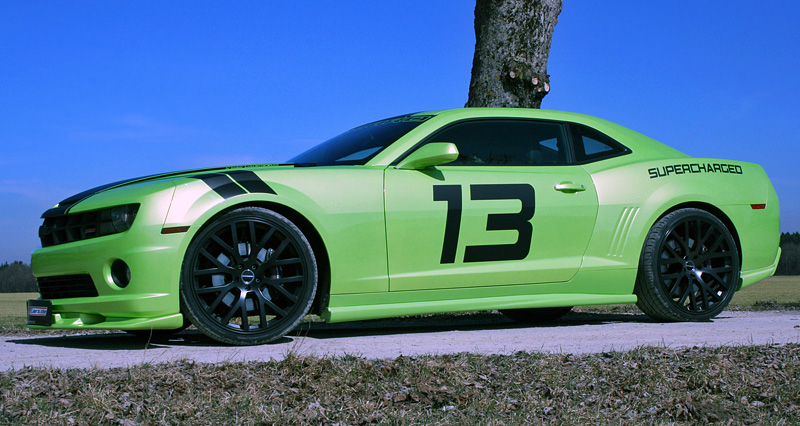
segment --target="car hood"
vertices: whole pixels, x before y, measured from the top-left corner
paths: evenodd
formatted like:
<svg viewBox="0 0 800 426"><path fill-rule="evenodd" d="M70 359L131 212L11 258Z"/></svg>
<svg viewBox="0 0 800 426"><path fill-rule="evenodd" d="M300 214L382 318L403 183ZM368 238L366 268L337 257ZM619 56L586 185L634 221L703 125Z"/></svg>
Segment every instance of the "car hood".
<svg viewBox="0 0 800 426"><path fill-rule="evenodd" d="M265 164L261 165L232 166L198 169L181 171L150 175L136 178L128 179L106 184L87 190L71 196L59 202L58 204L44 212L41 217L44 218L58 216L66 214L70 208L81 201L99 193L127 186L156 181L170 179L189 177L234 170L249 169L260 169L272 167L288 166L291 167L291 164Z"/></svg>

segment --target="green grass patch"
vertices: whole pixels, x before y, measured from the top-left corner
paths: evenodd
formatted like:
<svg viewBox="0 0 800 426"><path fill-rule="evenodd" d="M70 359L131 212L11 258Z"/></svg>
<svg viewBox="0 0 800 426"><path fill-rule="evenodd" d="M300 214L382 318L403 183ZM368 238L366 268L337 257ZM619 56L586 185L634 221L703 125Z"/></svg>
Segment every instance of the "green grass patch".
<svg viewBox="0 0 800 426"><path fill-rule="evenodd" d="M33 299L40 297L38 293L0 293L0 334L24 334L28 332L26 325L26 300Z"/></svg>
<svg viewBox="0 0 800 426"><path fill-rule="evenodd" d="M766 308L800 308L800 276L794 275L790 276L774 276L743 289L736 293L731 303L732 307L761 309Z"/></svg>
<svg viewBox="0 0 800 426"><path fill-rule="evenodd" d="M203 364L188 361L158 365L142 365L129 368L78 370L30 368L0 373L0 424L50 425L85 424L97 425L192 424L238 425L373 424L502 425L543 424L688 425L701 424L799 424L800 420L800 345L673 349L651 347L628 351L579 356L561 354L523 353L485 356L472 354L402 357L391 360L372 360L356 357L327 358L301 357L290 353L283 361Z"/></svg>
<svg viewBox="0 0 800 426"><path fill-rule="evenodd" d="M800 309L800 276L773 276L748 287L735 294L728 308L732 310L771 310ZM578 307L574 309L579 312L624 313L635 313L640 312L635 304L618 304L616 305L598 305Z"/></svg>
<svg viewBox="0 0 800 426"><path fill-rule="evenodd" d="M35 299L39 297L39 293L0 293L0 317L26 317L26 300Z"/></svg>

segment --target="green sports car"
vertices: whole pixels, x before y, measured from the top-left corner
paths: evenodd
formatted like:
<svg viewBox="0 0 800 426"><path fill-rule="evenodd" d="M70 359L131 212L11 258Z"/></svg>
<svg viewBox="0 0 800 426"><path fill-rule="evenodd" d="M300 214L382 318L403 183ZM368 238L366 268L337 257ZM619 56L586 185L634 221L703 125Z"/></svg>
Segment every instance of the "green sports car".
<svg viewBox="0 0 800 426"><path fill-rule="evenodd" d="M708 320L723 311L737 290L774 274L779 256L779 201L761 166L745 162L691 157L633 131L604 120L580 114L544 110L471 108L407 114L354 128L281 164L227 167L162 174L108 184L68 198L45 212L39 234L43 246L33 253L32 264L42 298L28 302L28 323L30 328L119 329L137 333L177 331L190 324L217 341L240 345L266 343L288 334L309 313L334 322L445 312L497 309L522 322L556 319L576 305L635 303L649 316L664 321Z"/></svg>

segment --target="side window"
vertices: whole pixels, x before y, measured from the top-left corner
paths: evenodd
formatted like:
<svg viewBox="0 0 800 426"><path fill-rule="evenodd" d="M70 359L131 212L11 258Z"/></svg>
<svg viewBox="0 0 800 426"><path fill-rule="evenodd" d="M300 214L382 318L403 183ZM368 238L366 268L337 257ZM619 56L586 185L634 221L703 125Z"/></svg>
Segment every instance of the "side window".
<svg viewBox="0 0 800 426"><path fill-rule="evenodd" d="M584 126L575 124L571 124L573 139L575 158L577 163L586 163L609 158L629 153L631 151L611 138L591 128Z"/></svg>
<svg viewBox="0 0 800 426"><path fill-rule="evenodd" d="M524 166L547 165L562 165L567 163L565 136L563 126L556 123L522 120L501 119L499 120L480 120L461 122L446 128L429 138L428 142L450 142L455 144L459 151L459 158L445 166L463 165L476 166Z"/></svg>

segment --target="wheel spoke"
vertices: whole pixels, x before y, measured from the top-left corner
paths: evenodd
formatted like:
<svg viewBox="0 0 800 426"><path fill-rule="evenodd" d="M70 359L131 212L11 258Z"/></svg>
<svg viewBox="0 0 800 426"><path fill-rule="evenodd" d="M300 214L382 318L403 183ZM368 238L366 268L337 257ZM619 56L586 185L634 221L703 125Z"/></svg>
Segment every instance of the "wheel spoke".
<svg viewBox="0 0 800 426"><path fill-rule="evenodd" d="M250 328L248 315L247 310L247 297L242 297L240 305L241 305L240 309L241 319L242 320L241 329L248 332Z"/></svg>
<svg viewBox="0 0 800 426"><path fill-rule="evenodd" d="M269 308L274 312L280 317L285 317L287 316L287 312L265 297L264 298L263 293L260 297L261 300L263 305Z"/></svg>
<svg viewBox="0 0 800 426"><path fill-rule="evenodd" d="M249 221L248 224L249 236L249 240L252 246L256 243L257 239L255 226L255 222L253 221ZM256 256L260 250L256 250L256 247L252 247L251 251L251 255Z"/></svg>
<svg viewBox="0 0 800 426"><path fill-rule="evenodd" d="M692 284L691 279L687 279L688 282L678 302L679 306L685 306L686 300L686 299L690 297L691 292L692 288Z"/></svg>
<svg viewBox="0 0 800 426"><path fill-rule="evenodd" d="M659 257L659 262L661 265L665 265L677 263L682 263L683 260L671 247L667 246L667 251L671 252L667 253L668 257Z"/></svg>
<svg viewBox="0 0 800 426"><path fill-rule="evenodd" d="M238 250L235 246L231 247L220 238L216 235L212 235L211 240L215 242L219 246L226 252L229 253L236 263L241 263L241 258L239 255Z"/></svg>
<svg viewBox="0 0 800 426"><path fill-rule="evenodd" d="M700 252L704 246L715 230L713 226L709 226L707 231L706 232L698 241L695 252L693 254L694 258L700 255Z"/></svg>
<svg viewBox="0 0 800 426"><path fill-rule="evenodd" d="M689 310L695 311L697 307L696 293L694 290L694 286L692 282L692 285L688 286L687 288L689 299Z"/></svg>
<svg viewBox="0 0 800 426"><path fill-rule="evenodd" d="M728 289L730 286L721 276L714 272L704 271L702 272L708 274L721 286L725 289Z"/></svg>
<svg viewBox="0 0 800 426"><path fill-rule="evenodd" d="M231 239L235 253L235 257L238 263L242 263L242 258L239 249L238 226L238 222L235 222L230 225Z"/></svg>
<svg viewBox="0 0 800 426"><path fill-rule="evenodd" d="M295 264L301 264L302 260L299 258L289 258L287 259L277 260L273 262L271 266L283 266Z"/></svg>
<svg viewBox="0 0 800 426"><path fill-rule="evenodd" d="M689 279L685 277L680 277L682 278L677 279L670 288L668 292L667 291L668 296L672 298L674 294L677 294L676 290L680 290L681 283L682 283L687 280L687 285L691 283Z"/></svg>
<svg viewBox="0 0 800 426"><path fill-rule="evenodd" d="M674 272L676 273L664 274L661 275L662 279L667 280L677 279L683 275L681 272Z"/></svg>
<svg viewBox="0 0 800 426"><path fill-rule="evenodd" d="M237 283L233 282L222 286L218 286L204 287L196 289L197 294L208 294L212 293L221 292L226 293L235 287Z"/></svg>
<svg viewBox="0 0 800 426"><path fill-rule="evenodd" d="M241 292L235 303L230 308L226 314L221 320L221 323L225 324L229 324L231 319L237 312L241 310L242 305L244 305L245 295L243 292Z"/></svg>
<svg viewBox="0 0 800 426"><path fill-rule="evenodd" d="M220 293L211 304L208 304L206 309L206 313L211 314L213 313L225 297L226 295L230 293L230 289L225 291L220 292Z"/></svg>
<svg viewBox="0 0 800 426"><path fill-rule="evenodd" d="M216 265L218 268L227 270L232 271L232 268L231 268L227 265L222 264L219 260L203 248L200 249L200 254L204 257L206 258Z"/></svg>
<svg viewBox="0 0 800 426"><path fill-rule="evenodd" d="M266 245L269 240L275 233L275 228L270 228L253 249L252 252L257 255L261 250L265 248Z"/></svg>
<svg viewBox="0 0 800 426"><path fill-rule="evenodd" d="M688 242L682 238L681 237L677 232L674 232L670 234L671 239L681 246L682 250L684 253L688 253L690 249L689 248ZM681 257L681 256L677 254L677 252L674 253L679 257Z"/></svg>
<svg viewBox="0 0 800 426"><path fill-rule="evenodd" d="M195 276L216 275L233 275L233 270L230 268L210 268L212 269L195 270L194 272Z"/></svg>
<svg viewBox="0 0 800 426"><path fill-rule="evenodd" d="M279 285L279 280L271 280L266 283L268 287L276 290L282 294L294 303L296 303L298 300L297 296L287 290L283 286ZM302 281L302 277L299 277L299 280L285 281L283 282L289 282Z"/></svg>

